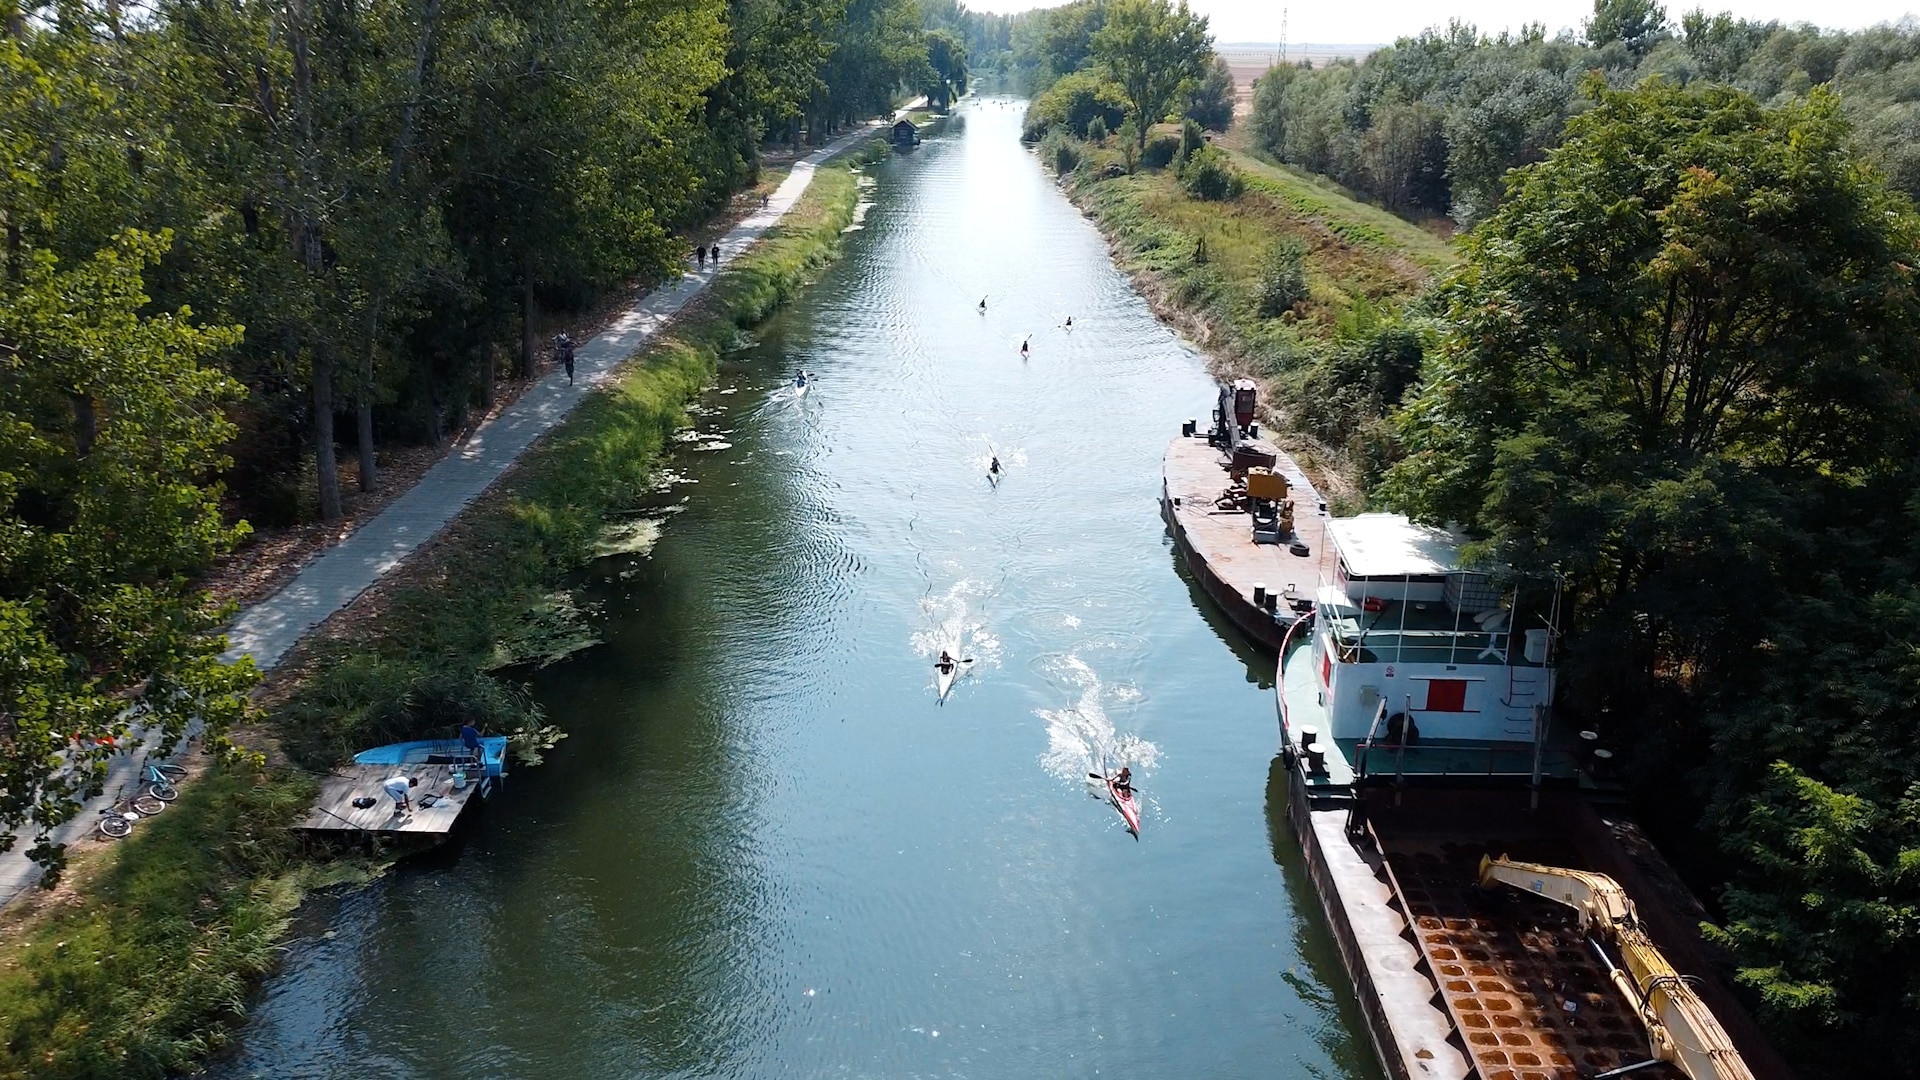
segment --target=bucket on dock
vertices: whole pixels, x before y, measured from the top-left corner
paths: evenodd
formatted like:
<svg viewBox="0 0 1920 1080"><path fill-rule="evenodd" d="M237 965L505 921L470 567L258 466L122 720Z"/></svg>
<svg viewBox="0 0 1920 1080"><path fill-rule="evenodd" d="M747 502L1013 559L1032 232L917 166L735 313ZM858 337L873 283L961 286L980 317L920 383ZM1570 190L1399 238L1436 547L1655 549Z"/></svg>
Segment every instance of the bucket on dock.
<svg viewBox="0 0 1920 1080"><path fill-rule="evenodd" d="M1191 438L1197 433L1197 419L1189 418L1183 423L1181 431L1182 437Z"/></svg>

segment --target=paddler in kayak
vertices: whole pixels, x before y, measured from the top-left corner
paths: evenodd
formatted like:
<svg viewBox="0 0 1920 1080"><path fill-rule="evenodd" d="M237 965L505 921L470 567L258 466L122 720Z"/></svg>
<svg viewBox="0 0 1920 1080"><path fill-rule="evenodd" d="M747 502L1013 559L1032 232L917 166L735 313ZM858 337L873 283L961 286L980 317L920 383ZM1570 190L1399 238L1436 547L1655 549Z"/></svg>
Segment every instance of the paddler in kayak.
<svg viewBox="0 0 1920 1080"><path fill-rule="evenodd" d="M1117 795L1131 796L1132 792L1130 768L1123 766L1113 779L1112 786Z"/></svg>
<svg viewBox="0 0 1920 1080"><path fill-rule="evenodd" d="M957 667L957 661L951 657L949 652L943 649L936 664L937 669L943 674L950 673Z"/></svg>
<svg viewBox="0 0 1920 1080"><path fill-rule="evenodd" d="M997 456L993 456L990 462L989 471L990 475L996 477L1000 475L1002 471L1002 467Z"/></svg>

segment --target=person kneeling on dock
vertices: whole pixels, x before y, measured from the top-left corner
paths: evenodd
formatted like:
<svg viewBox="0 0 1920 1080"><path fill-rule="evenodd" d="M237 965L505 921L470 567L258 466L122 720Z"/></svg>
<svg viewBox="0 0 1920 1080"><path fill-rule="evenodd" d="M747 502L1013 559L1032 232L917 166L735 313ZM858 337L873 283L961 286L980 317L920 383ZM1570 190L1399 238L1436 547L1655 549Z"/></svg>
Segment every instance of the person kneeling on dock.
<svg viewBox="0 0 1920 1080"><path fill-rule="evenodd" d="M396 774L383 782L383 788L396 804L396 815L410 812L412 808L410 789L418 784L418 778Z"/></svg>

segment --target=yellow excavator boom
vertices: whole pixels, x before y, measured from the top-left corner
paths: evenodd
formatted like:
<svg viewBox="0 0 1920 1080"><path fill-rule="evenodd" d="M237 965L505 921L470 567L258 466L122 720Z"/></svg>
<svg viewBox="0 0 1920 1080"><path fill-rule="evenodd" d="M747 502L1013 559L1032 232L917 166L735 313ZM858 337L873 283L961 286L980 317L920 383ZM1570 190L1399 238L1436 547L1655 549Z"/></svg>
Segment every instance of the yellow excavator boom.
<svg viewBox="0 0 1920 1080"><path fill-rule="evenodd" d="M1482 859L1479 877L1482 887L1500 883L1553 900L1579 912L1582 931L1615 944L1627 971L1609 965L1616 986L1646 1024L1653 1056L1674 1063L1692 1080L1753 1080L1752 1074L1717 1020L1640 927L1635 907L1617 883L1605 875L1512 860L1505 857Z"/></svg>

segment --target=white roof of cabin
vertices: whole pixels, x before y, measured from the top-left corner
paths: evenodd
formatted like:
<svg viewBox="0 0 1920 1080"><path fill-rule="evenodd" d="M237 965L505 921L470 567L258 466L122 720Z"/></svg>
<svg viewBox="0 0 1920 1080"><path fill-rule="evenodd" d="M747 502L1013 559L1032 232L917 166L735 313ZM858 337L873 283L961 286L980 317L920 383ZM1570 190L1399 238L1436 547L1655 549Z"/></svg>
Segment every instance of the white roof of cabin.
<svg viewBox="0 0 1920 1080"><path fill-rule="evenodd" d="M1326 526L1351 576L1363 578L1444 575L1459 570L1461 538L1447 530L1414 523L1401 514L1371 513L1349 518L1330 519Z"/></svg>

